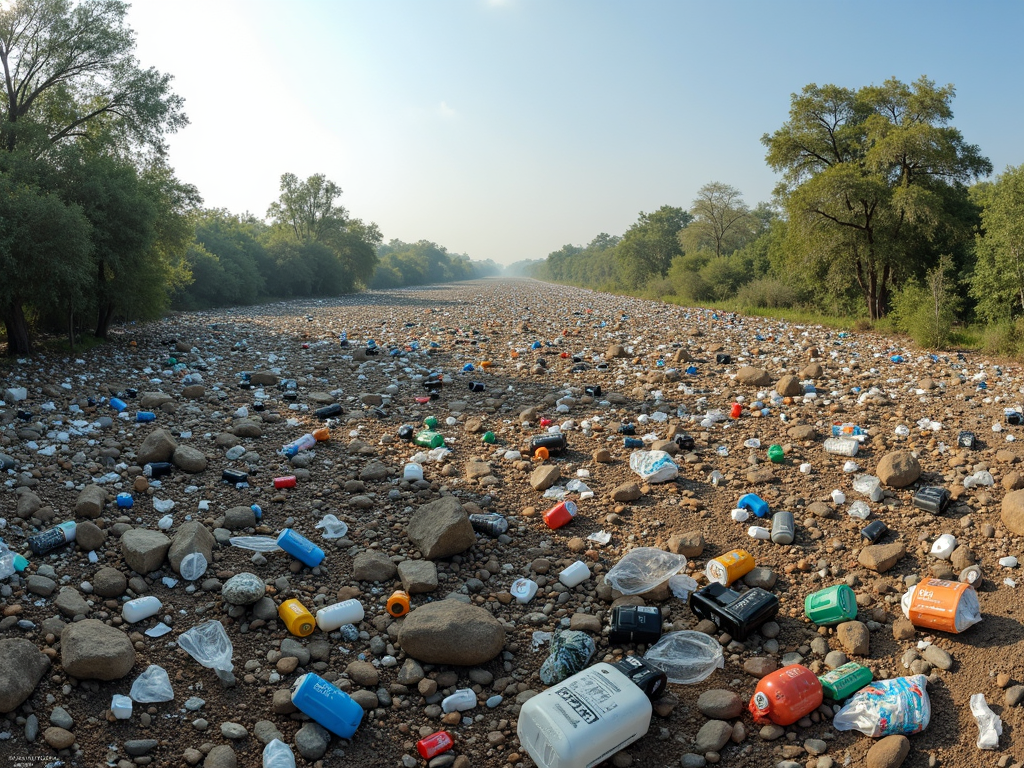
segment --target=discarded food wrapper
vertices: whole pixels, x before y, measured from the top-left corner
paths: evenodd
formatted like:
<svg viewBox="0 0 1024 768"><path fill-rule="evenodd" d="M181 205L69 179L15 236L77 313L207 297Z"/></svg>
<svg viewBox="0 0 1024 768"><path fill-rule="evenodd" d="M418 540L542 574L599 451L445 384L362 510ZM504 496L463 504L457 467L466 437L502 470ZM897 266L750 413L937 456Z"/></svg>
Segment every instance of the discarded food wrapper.
<svg viewBox="0 0 1024 768"><path fill-rule="evenodd" d="M334 514L326 514L322 519L314 528L323 530L322 538L329 539L343 538L348 532L348 526L345 522L340 520Z"/></svg>
<svg viewBox="0 0 1024 768"><path fill-rule="evenodd" d="M630 469L648 483L660 483L667 482L676 478L679 472L678 467L667 452L654 450L650 451L639 450L632 453L629 460Z"/></svg>
<svg viewBox="0 0 1024 768"><path fill-rule="evenodd" d="M899 734L912 735L926 729L930 720L930 701L926 690L927 678L923 674L872 682L854 694L833 718L833 727L840 731L856 730L868 736L877 737Z"/></svg>
<svg viewBox="0 0 1024 768"><path fill-rule="evenodd" d="M590 660L596 651L596 646L590 635L581 631L568 630L556 633L551 643L551 651L549 656L542 665L539 672L540 679L546 685L551 685L560 682L582 670Z"/></svg>
<svg viewBox="0 0 1024 768"><path fill-rule="evenodd" d="M979 729L979 735L976 743L979 749L996 749L1003 730L1001 718L992 711L986 702L985 695L981 693L971 695L970 708Z"/></svg>
<svg viewBox="0 0 1024 768"><path fill-rule="evenodd" d="M643 658L652 665L666 673L669 681L676 684L691 684L699 682L707 678L718 668L724 668L724 655L720 643L714 638L704 633L691 630L683 630L665 634L657 643L650 647Z"/></svg>
<svg viewBox="0 0 1024 768"><path fill-rule="evenodd" d="M901 606L904 614L915 626L954 633L960 633L982 620L977 593L971 584L931 578L927 578L908 589L901 599Z"/></svg>
<svg viewBox="0 0 1024 768"><path fill-rule="evenodd" d="M635 595L650 591L686 567L686 556L673 554L654 547L639 547L628 552L605 576L605 582L624 595Z"/></svg>
<svg viewBox="0 0 1024 768"><path fill-rule="evenodd" d="M134 681L129 694L131 699L138 703L149 703L164 702L173 700L174 696L170 681L167 672L161 667L157 665L151 665Z"/></svg>
<svg viewBox="0 0 1024 768"><path fill-rule="evenodd" d="M592 542L602 545L605 545L609 543L611 539L611 534L601 529L600 531L594 532L588 535L586 540Z"/></svg>

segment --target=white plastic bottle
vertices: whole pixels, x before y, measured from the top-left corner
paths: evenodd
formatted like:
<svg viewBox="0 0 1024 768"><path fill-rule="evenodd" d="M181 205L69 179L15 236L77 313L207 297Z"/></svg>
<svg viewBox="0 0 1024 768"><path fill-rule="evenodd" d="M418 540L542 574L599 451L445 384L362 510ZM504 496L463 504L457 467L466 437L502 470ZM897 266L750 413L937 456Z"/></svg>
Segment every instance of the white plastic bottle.
<svg viewBox="0 0 1024 768"><path fill-rule="evenodd" d="M530 602L536 594L538 590L538 583L525 577L516 580L510 588L510 592L520 604L526 604Z"/></svg>
<svg viewBox="0 0 1024 768"><path fill-rule="evenodd" d="M444 698L441 703L442 709L445 713L449 713L457 711L465 711L474 708L477 703L477 698L475 693L472 689L466 688L457 690L449 696Z"/></svg>
<svg viewBox="0 0 1024 768"><path fill-rule="evenodd" d="M316 623L322 631L329 632L347 624L356 624L364 619L364 609L360 602L354 598L319 609L316 614Z"/></svg>
<svg viewBox="0 0 1024 768"><path fill-rule="evenodd" d="M564 569L559 575L559 581L565 586L569 588L573 588L587 579L591 576L591 572L588 566L582 560L578 560Z"/></svg>
<svg viewBox="0 0 1024 768"><path fill-rule="evenodd" d="M154 615L161 609L162 605L161 601L155 596L150 595L130 600L124 604L122 610L122 615L125 621L129 623L134 623Z"/></svg>
<svg viewBox="0 0 1024 768"><path fill-rule="evenodd" d="M856 455L859 449L859 443L855 440L847 438L829 438L824 441L824 448L827 453L851 457Z"/></svg>
<svg viewBox="0 0 1024 768"><path fill-rule="evenodd" d="M403 480L411 482L419 481L424 479L423 469L422 465L415 463L408 463L404 466L403 475Z"/></svg>

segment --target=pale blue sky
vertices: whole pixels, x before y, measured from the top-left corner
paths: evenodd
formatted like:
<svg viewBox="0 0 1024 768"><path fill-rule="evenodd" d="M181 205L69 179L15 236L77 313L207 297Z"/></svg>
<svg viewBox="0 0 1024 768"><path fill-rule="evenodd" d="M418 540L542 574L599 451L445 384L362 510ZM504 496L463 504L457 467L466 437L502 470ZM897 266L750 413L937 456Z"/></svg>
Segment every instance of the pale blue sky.
<svg viewBox="0 0 1024 768"><path fill-rule="evenodd" d="M192 124L170 140L170 159L180 178L198 186L208 206L264 215L284 171L303 177L321 172L344 188L343 203L354 216L377 222L386 239L432 240L454 251L503 262L542 257L566 243L584 244L601 231L620 235L639 214L666 204L689 207L699 187L714 179L738 187L750 205L768 199L777 178L766 166L760 137L786 120L791 94L811 82L859 87L894 76L908 82L922 75L957 87L954 124L992 160L998 172L1024 161L1024 3L1014 0L979 2L842 2L790 0L727 2L560 0L135 0L129 19L137 34L140 61L172 74Z"/></svg>

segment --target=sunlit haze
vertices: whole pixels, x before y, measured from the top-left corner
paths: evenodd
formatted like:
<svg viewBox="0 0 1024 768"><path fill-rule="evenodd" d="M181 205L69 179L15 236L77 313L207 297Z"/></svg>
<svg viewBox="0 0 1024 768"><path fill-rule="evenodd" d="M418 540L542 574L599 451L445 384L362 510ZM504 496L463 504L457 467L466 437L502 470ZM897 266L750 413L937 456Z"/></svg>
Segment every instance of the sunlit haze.
<svg viewBox="0 0 1024 768"><path fill-rule="evenodd" d="M344 189L342 202L353 216L378 223L386 240L431 240L472 257L506 263L543 256L567 243L584 244L602 231L620 235L640 213L668 204L688 208L700 186L714 180L738 187L749 205L769 199L777 179L765 164L761 136L780 127L787 117L790 95L813 81L857 88L893 77L909 82L922 75L957 87L954 124L992 160L997 172L1024 162L1024 58L1020 51L1024 4L941 2L607 2L600 0L400 0L396 1L136 0L130 14L142 63L173 75L192 125L170 139L170 160L180 178L199 187L206 206L265 215L283 173L324 174Z"/></svg>

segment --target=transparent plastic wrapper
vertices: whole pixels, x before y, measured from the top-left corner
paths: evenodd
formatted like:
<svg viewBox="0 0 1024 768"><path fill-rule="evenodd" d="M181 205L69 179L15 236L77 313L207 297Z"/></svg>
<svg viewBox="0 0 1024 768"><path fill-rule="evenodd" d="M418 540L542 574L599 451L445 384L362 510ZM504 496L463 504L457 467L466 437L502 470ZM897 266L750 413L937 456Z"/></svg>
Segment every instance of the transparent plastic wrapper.
<svg viewBox="0 0 1024 768"><path fill-rule="evenodd" d="M232 546L258 552L271 552L280 550L277 544L276 538L263 536L242 536L238 537L230 537L229 542Z"/></svg>
<svg viewBox="0 0 1024 768"><path fill-rule="evenodd" d="M824 450L830 454L852 457L856 455L860 446L859 442L850 438L829 438L824 441Z"/></svg>
<svg viewBox="0 0 1024 768"><path fill-rule="evenodd" d="M702 681L708 677L718 668L724 668L724 657L721 645L716 639L701 632L689 630L682 630L663 635L661 639L647 650L644 659L667 674L669 682L677 684L692 684Z"/></svg>
<svg viewBox="0 0 1024 768"><path fill-rule="evenodd" d="M268 743L263 752L262 759L262 764L263 768L295 768L296 762L294 755L290 747L278 739L274 739Z"/></svg>
<svg viewBox="0 0 1024 768"><path fill-rule="evenodd" d="M179 565L179 573L184 580L189 581L194 581L198 579L206 572L208 565L205 555L199 552L193 552L184 556Z"/></svg>
<svg viewBox="0 0 1024 768"><path fill-rule="evenodd" d="M698 583L692 578L685 575L678 574L669 578L669 587L675 597L682 600L687 600L690 594L694 593L698 588Z"/></svg>
<svg viewBox="0 0 1024 768"><path fill-rule="evenodd" d="M674 462L669 454L663 451L640 451L632 452L629 462L630 469L648 483L660 483L667 482L676 478L679 472L678 467Z"/></svg>
<svg viewBox="0 0 1024 768"><path fill-rule="evenodd" d="M979 729L979 735L976 743L979 749L998 749L999 738L1002 734L1003 728L1001 718L990 709L983 693L972 694L970 701L971 712L975 719Z"/></svg>
<svg viewBox="0 0 1024 768"><path fill-rule="evenodd" d="M857 500L851 504L847 511L849 516L861 519L867 519L870 515L870 508L866 503L860 500Z"/></svg>
<svg viewBox="0 0 1024 768"><path fill-rule="evenodd" d="M677 555L653 547L638 547L629 552L605 575L605 582L624 595L635 595L650 591L682 570L686 564L686 558L682 555Z"/></svg>
<svg viewBox="0 0 1024 768"><path fill-rule="evenodd" d="M908 589L901 599L901 607L904 614L915 626L959 634L982 620L977 593L970 583L927 578Z"/></svg>
<svg viewBox="0 0 1024 768"><path fill-rule="evenodd" d="M178 644L204 667L213 669L225 685L235 685L232 662L233 646L222 624L215 620L210 620L191 629L179 636Z"/></svg>
<svg viewBox="0 0 1024 768"><path fill-rule="evenodd" d="M859 475L854 478L852 485L854 490L862 495L869 497L871 501L876 502L881 501L883 494L879 478L869 475Z"/></svg>
<svg viewBox="0 0 1024 768"><path fill-rule="evenodd" d="M878 737L900 734L909 736L925 729L930 721L930 701L926 690L927 678L922 674L873 682L856 692L833 718L833 727L840 731L856 730L870 737Z"/></svg>
<svg viewBox="0 0 1024 768"><path fill-rule="evenodd" d="M0 580L3 580L14 574L16 570L14 563L14 553L2 542L0 542Z"/></svg>
<svg viewBox="0 0 1024 768"><path fill-rule="evenodd" d="M322 535L324 539L331 539L342 538L348 533L348 526L345 522L340 520L334 514L327 514L322 519L315 527L324 531Z"/></svg>
<svg viewBox="0 0 1024 768"><path fill-rule="evenodd" d="M150 665L134 682L129 693L130 698L137 703L151 703L171 701L174 697L172 687L167 672L161 667L157 665Z"/></svg>
<svg viewBox="0 0 1024 768"><path fill-rule="evenodd" d="M560 682L584 669L596 651L594 640L586 632L571 630L556 633L551 642L551 653L539 669L539 676L544 685L552 685Z"/></svg>

